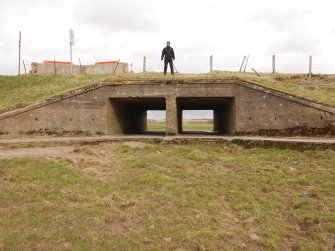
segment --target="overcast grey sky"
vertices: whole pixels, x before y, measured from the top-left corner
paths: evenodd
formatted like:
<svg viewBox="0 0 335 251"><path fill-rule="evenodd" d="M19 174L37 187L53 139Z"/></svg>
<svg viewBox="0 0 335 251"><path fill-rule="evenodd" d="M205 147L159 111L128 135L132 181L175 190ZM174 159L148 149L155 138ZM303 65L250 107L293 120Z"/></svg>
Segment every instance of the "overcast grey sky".
<svg viewBox="0 0 335 251"><path fill-rule="evenodd" d="M160 52L168 39L176 53L176 65L188 71L202 68L207 69L209 55L213 54L217 69L225 68L224 61L229 66L239 66L243 55L251 54L251 62L261 69L268 70L265 65L270 66L270 56L274 53L285 60L297 57L297 63L286 64L287 70L305 64L305 58L312 54L324 69L335 72L335 20L334 16L335 2L328 0L280 0L225 0L121 0L80 0L29 0L0 0L0 74L16 74L18 47L18 31L22 30L22 58L29 64L34 61L41 62L46 59L69 61L69 28L75 30L74 63L78 63L79 56L83 64L89 64L99 61L120 59L126 62L133 62L135 70L140 70L143 55L147 56L150 64L160 67Z"/></svg>

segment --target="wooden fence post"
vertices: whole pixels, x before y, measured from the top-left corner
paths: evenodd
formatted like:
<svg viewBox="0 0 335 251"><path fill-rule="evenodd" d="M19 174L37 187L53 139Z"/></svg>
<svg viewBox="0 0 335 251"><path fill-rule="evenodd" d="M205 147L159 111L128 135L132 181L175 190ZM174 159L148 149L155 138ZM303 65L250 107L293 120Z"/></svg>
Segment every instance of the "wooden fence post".
<svg viewBox="0 0 335 251"><path fill-rule="evenodd" d="M79 57L80 70L80 75L82 75L82 70L81 59Z"/></svg>
<svg viewBox="0 0 335 251"><path fill-rule="evenodd" d="M244 69L244 72L246 72L246 70L249 58L249 56L248 54L246 61Z"/></svg>
<svg viewBox="0 0 335 251"><path fill-rule="evenodd" d="M25 62L23 59L23 63L25 74L27 74Z"/></svg>
<svg viewBox="0 0 335 251"><path fill-rule="evenodd" d="M19 53L18 68L18 76L20 76L21 72L20 68L21 64L21 31L19 31Z"/></svg>
<svg viewBox="0 0 335 251"><path fill-rule="evenodd" d="M259 73L253 68L252 67L252 71L259 77L261 77Z"/></svg>
<svg viewBox="0 0 335 251"><path fill-rule="evenodd" d="M309 59L309 78L312 79L312 57L310 54Z"/></svg>
<svg viewBox="0 0 335 251"><path fill-rule="evenodd" d="M143 61L143 72L146 72L146 56L144 56Z"/></svg>
<svg viewBox="0 0 335 251"><path fill-rule="evenodd" d="M213 57L211 54L210 59L210 73L213 72Z"/></svg>
<svg viewBox="0 0 335 251"><path fill-rule="evenodd" d="M54 60L54 74L56 75L57 74L56 70L56 66L55 59Z"/></svg>
<svg viewBox="0 0 335 251"><path fill-rule="evenodd" d="M276 64L275 55L273 55L272 60L272 71L274 75L276 72Z"/></svg>
<svg viewBox="0 0 335 251"><path fill-rule="evenodd" d="M241 72L246 58L246 56L244 56L242 63L240 67L239 72Z"/></svg>

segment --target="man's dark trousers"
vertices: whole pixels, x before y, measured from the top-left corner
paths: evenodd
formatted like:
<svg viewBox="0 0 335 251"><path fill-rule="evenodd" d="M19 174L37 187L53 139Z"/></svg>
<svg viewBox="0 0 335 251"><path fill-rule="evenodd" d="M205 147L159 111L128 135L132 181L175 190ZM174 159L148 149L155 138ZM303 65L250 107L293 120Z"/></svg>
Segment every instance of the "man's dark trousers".
<svg viewBox="0 0 335 251"><path fill-rule="evenodd" d="M166 75L167 71L168 62L170 64L170 68L172 76L174 74L173 61L172 59L165 59L164 62L164 75Z"/></svg>

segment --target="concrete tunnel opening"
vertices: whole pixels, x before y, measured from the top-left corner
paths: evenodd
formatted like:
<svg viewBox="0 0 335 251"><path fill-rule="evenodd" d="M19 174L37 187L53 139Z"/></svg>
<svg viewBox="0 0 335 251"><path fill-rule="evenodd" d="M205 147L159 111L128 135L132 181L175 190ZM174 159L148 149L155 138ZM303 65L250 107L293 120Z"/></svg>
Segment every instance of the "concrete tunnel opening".
<svg viewBox="0 0 335 251"><path fill-rule="evenodd" d="M215 134L214 127L214 111L212 110L183 110L182 113L182 132L185 133L191 133L210 134Z"/></svg>
<svg viewBox="0 0 335 251"><path fill-rule="evenodd" d="M177 98L178 131L179 134L210 134L233 135L235 132L235 97L212 97L200 98L186 97L184 98ZM183 123L183 112L188 110L209 110L213 111L213 130L209 131L201 130L184 130Z"/></svg>
<svg viewBox="0 0 335 251"><path fill-rule="evenodd" d="M166 111L164 110L148 110L147 113L147 133L150 134L165 134L166 130Z"/></svg>
<svg viewBox="0 0 335 251"><path fill-rule="evenodd" d="M169 116L176 116L165 120L176 121L176 134L204 134L227 135L233 135L235 132L235 97L182 97L180 98L176 98L176 114ZM110 98L109 126L109 134L118 135L125 135L130 134L134 135L145 134L152 134L165 135L167 126L165 121L164 127L163 127L158 131L148 131L148 111L162 111L166 112L166 99L161 97L128 97L126 98ZM183 130L183 110L208 110L212 111L213 117L212 119L213 129L209 131L187 130Z"/></svg>
<svg viewBox="0 0 335 251"><path fill-rule="evenodd" d="M110 98L110 108L109 133L122 135L129 134L160 134L165 135L165 130L161 130L151 131L148 130L148 111L166 111L166 103L165 98Z"/></svg>

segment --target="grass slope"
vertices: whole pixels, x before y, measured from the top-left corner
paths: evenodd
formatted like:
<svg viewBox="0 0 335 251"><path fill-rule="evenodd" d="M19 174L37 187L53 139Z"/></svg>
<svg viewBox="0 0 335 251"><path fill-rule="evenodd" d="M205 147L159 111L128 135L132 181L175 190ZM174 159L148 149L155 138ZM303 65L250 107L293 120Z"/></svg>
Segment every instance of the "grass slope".
<svg viewBox="0 0 335 251"><path fill-rule="evenodd" d="M99 82L103 80L107 80L111 83L117 81L151 81L177 79L183 80L212 79L240 78L240 79L252 82L259 85L270 88L332 107L335 107L335 75L316 75L311 82L305 75L264 74L259 78L253 74L245 73L221 72L214 72L210 74L178 74L173 77L169 76L166 77L158 73L145 73L117 75L97 75L75 76L23 76L19 77L11 76L0 76L0 112L11 110L55 96L72 90Z"/></svg>
<svg viewBox="0 0 335 251"><path fill-rule="evenodd" d="M0 160L0 249L7 250L224 250L333 250L335 246L335 211L334 202L335 186L334 151L310 151L302 152L287 150L265 149L244 149L235 145L176 145L144 144L134 142L133 145L116 143L102 146L85 146L75 151L83 156L78 162L69 159L61 161L18 159ZM96 156L96 161L89 160L89 156ZM112 159L101 164L104 158Z"/></svg>
<svg viewBox="0 0 335 251"><path fill-rule="evenodd" d="M66 92L99 82L107 78L107 75L88 75L84 76L23 76L19 77L13 76L0 76L0 112L11 110L25 106Z"/></svg>

